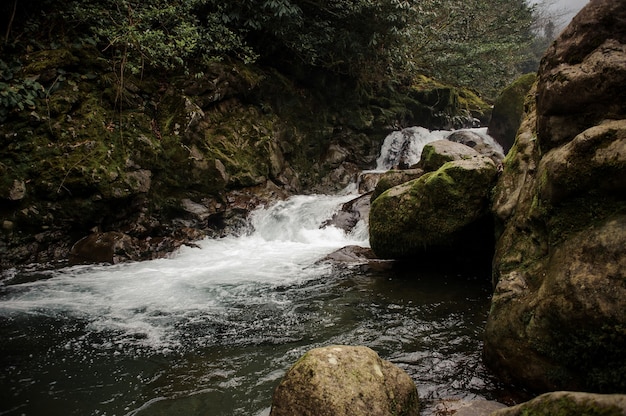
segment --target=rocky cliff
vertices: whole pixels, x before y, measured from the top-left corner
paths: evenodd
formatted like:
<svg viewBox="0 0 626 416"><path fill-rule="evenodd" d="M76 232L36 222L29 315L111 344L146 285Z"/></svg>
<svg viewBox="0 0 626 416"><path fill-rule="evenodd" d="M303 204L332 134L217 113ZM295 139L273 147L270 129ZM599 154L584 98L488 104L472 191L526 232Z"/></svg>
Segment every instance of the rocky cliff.
<svg viewBox="0 0 626 416"><path fill-rule="evenodd" d="M514 146L505 161L503 173L496 187L493 207L498 223L499 233L493 265L495 289L485 335L485 360L500 376L534 390L579 389L606 392L624 392L626 388L626 260L626 92L626 3L609 0L591 0L548 50L542 61L536 86L526 100L526 114Z"/></svg>

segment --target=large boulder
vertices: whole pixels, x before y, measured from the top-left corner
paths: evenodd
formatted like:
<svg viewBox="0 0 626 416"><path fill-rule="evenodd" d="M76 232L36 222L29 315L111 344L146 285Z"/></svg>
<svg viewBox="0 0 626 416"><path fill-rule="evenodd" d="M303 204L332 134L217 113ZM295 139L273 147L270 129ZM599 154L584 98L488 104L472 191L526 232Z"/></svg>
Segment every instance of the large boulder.
<svg viewBox="0 0 626 416"><path fill-rule="evenodd" d="M384 192L389 189L420 177L425 173L423 169L419 168L415 168L411 169L399 170L394 169L381 173L370 198L374 200Z"/></svg>
<svg viewBox="0 0 626 416"><path fill-rule="evenodd" d="M621 416L626 415L626 395L605 395L575 392L567 392L561 391L542 395L530 401L509 408L498 410L492 413L491 416L512 416L533 415L540 416L563 415L592 415Z"/></svg>
<svg viewBox="0 0 626 416"><path fill-rule="evenodd" d="M463 157L457 158L450 156L453 160L444 163L441 167L418 178L387 190L372 202L369 219L370 227L370 244L375 253L382 258L408 259L429 258L440 254L446 256L471 253L478 248L486 248L488 252L492 248L487 242L491 240L492 229L489 225L489 194L497 174L496 166L490 158L480 155L471 148L463 146L467 151ZM448 142L450 146L462 146L456 143Z"/></svg>
<svg viewBox="0 0 626 416"><path fill-rule="evenodd" d="M547 51L539 67L539 84L537 92L538 136L541 146L544 151L567 142L584 130L591 127L608 118L615 119L626 118L626 101L624 97L624 85L626 81L626 6L623 1L605 0L592 0L574 19Z"/></svg>
<svg viewBox="0 0 626 416"><path fill-rule="evenodd" d="M465 160L475 158L477 151L466 145L465 144L445 139L446 140L438 140L425 145L421 154L420 160L415 167L423 169L426 172L430 172L435 171L448 162L456 160Z"/></svg>
<svg viewBox="0 0 626 416"><path fill-rule="evenodd" d="M408 375L404 371L387 361L383 360L372 350L366 347L350 346L330 346L309 351L293 365L274 392L270 416L417 416L419 412L419 402L416 386Z"/></svg>
<svg viewBox="0 0 626 416"><path fill-rule="evenodd" d="M614 91L607 91L604 86L613 82L626 68L621 37L626 31L626 3L600 0L593 0L580 13L544 58L537 89L532 91L526 103L527 115L518 133L516 143L505 160L504 171L495 189L493 208L500 231L493 263L495 290L485 332L484 353L486 363L503 378L539 391L563 389L622 393L626 388L626 280L626 120ZM570 83L580 86L580 98L570 89ZM605 57L605 63L598 62L598 53ZM581 83L580 75L590 84ZM613 85L616 90L623 91L621 86Z"/></svg>

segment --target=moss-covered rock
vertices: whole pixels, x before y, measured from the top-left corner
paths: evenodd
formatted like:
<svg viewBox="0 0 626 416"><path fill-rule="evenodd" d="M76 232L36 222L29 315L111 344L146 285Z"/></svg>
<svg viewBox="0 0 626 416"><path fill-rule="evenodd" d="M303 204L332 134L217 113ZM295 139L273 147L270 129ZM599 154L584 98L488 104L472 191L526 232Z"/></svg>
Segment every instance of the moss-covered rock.
<svg viewBox="0 0 626 416"><path fill-rule="evenodd" d="M469 148L475 154L473 158L447 162L439 169L386 191L373 201L370 213L370 242L373 250L380 258L417 258L436 253L453 255L455 253L470 252L471 248L484 247L489 251L491 245L481 240L493 230L488 226L478 233L475 226L488 217L489 197L490 191L497 174L495 165L489 158L479 155Z"/></svg>
<svg viewBox="0 0 626 416"><path fill-rule="evenodd" d="M477 157L477 152L470 147L462 144L447 140L439 140L426 144L423 149L420 160L416 166L427 172L435 171L448 162L456 160L465 160Z"/></svg>
<svg viewBox="0 0 626 416"><path fill-rule="evenodd" d="M439 129L445 129L469 127L475 127L477 123L487 120L490 112L490 106L473 92L467 89L461 89L441 83L431 78L424 76L418 76L412 81L410 96L429 111L423 111L422 122L417 125L425 125Z"/></svg>
<svg viewBox="0 0 626 416"><path fill-rule="evenodd" d="M506 154L513 145L518 130L521 124L524 114L524 104L526 96L537 79L537 75L533 73L523 75L502 91L495 101L487 133L501 144Z"/></svg>
<svg viewBox="0 0 626 416"><path fill-rule="evenodd" d="M412 169L398 170L392 169L380 175L377 182L374 190L371 196L372 201L389 189L402 184L418 178L424 174L424 170L420 168L416 168Z"/></svg>
<svg viewBox="0 0 626 416"><path fill-rule="evenodd" d="M419 412L419 404L417 390L411 378L403 371L387 361L380 359L376 352L366 347L340 346L329 346L309 351L293 365L274 392L270 416L417 416Z"/></svg>
<svg viewBox="0 0 626 416"><path fill-rule="evenodd" d="M542 395L530 401L510 408L498 410L492 413L491 416L565 416L574 415L597 416L621 416L626 415L626 395L605 395L574 392L555 392Z"/></svg>

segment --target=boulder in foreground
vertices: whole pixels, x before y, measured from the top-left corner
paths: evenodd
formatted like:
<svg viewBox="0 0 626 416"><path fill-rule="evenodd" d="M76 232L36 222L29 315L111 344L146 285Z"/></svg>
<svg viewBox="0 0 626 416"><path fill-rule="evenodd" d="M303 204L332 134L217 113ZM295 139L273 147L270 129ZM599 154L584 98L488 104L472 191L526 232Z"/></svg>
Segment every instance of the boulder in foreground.
<svg viewBox="0 0 626 416"><path fill-rule="evenodd" d="M387 361L383 360L370 348L359 346L330 346L311 350L298 360L286 374L273 394L271 416L417 416L419 412L419 401L416 387L411 378L404 371Z"/></svg>

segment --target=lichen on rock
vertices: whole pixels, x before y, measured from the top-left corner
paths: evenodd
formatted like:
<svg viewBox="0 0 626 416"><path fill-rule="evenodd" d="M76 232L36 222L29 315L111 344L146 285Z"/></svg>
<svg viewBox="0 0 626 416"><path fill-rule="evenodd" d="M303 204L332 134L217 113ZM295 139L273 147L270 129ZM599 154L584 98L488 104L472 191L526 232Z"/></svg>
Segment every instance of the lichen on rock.
<svg viewBox="0 0 626 416"><path fill-rule="evenodd" d="M419 401L416 387L408 374L388 361L383 360L371 349L366 347L337 345L313 349L300 358L286 374L274 392L270 416L417 416L419 412Z"/></svg>

